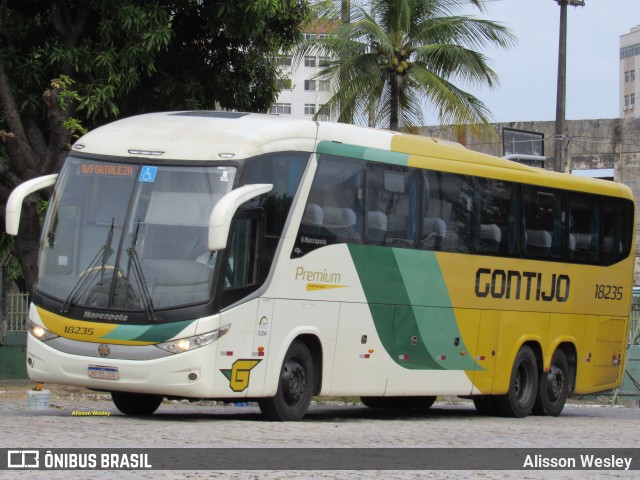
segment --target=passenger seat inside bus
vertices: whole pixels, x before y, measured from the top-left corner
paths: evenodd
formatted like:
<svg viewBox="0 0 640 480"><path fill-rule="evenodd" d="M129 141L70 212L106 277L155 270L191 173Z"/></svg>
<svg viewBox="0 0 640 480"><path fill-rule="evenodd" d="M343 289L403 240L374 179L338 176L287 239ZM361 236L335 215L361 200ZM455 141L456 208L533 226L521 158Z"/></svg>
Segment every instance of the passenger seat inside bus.
<svg viewBox="0 0 640 480"><path fill-rule="evenodd" d="M437 250L441 249L446 234L447 228L446 224L443 219L430 217L430 218L423 218L423 228L422 233L421 248L432 250Z"/></svg>
<svg viewBox="0 0 640 480"><path fill-rule="evenodd" d="M380 244L384 244L385 242L388 226L388 218L382 211L372 211L367 213L367 240L369 243Z"/></svg>
<svg viewBox="0 0 640 480"><path fill-rule="evenodd" d="M548 257L552 242L552 237L550 233L545 230L528 230L525 231L525 241L526 249L525 254L536 257Z"/></svg>
<svg viewBox="0 0 640 480"><path fill-rule="evenodd" d="M324 207L324 221L323 226L331 235L340 240L359 240L360 236L356 229L356 215L352 208L334 207Z"/></svg>
<svg viewBox="0 0 640 480"><path fill-rule="evenodd" d="M502 236L502 233L499 227L495 224L480 224L480 252L498 252Z"/></svg>

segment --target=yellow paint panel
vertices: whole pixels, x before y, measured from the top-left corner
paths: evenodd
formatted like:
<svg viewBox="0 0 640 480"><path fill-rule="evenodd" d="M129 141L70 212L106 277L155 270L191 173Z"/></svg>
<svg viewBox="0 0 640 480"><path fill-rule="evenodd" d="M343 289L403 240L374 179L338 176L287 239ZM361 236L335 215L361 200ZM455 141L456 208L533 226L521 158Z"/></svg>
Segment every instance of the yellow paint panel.
<svg viewBox="0 0 640 480"><path fill-rule="evenodd" d="M113 332L119 325L70 319L36 307L38 314L44 325L48 330L55 334L67 338L87 342L100 342L104 341L104 337ZM133 345L149 345L156 342L149 342L123 339L109 338L108 343L112 344Z"/></svg>
<svg viewBox="0 0 640 480"><path fill-rule="evenodd" d="M452 306L456 308L476 308L484 310L499 310L533 312L566 313L589 315L603 315L628 316L632 294L631 273L624 267L600 267L550 262L539 262L506 258L438 253L437 256L446 284L456 286L449 289ZM610 290L609 298L599 298L598 289L600 285L616 286L615 292Z"/></svg>

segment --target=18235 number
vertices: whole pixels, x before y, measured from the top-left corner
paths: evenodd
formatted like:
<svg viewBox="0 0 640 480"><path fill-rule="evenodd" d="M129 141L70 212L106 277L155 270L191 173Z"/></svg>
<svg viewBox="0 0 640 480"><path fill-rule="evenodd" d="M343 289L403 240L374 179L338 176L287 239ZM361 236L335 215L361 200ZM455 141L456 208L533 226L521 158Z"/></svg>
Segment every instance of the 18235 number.
<svg viewBox="0 0 640 480"><path fill-rule="evenodd" d="M621 286L601 284L595 284L595 293L594 298L601 300L621 300L623 297L623 287Z"/></svg>
<svg viewBox="0 0 640 480"><path fill-rule="evenodd" d="M69 326L65 326L64 329L64 333L68 334L81 335L86 335L90 336L94 335L94 329L92 328L83 327Z"/></svg>

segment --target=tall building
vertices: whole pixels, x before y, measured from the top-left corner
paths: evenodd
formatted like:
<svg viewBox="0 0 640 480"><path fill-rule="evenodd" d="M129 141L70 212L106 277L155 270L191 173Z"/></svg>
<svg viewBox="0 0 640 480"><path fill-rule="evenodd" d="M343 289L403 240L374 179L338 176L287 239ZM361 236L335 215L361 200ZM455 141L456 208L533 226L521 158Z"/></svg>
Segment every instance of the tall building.
<svg viewBox="0 0 640 480"><path fill-rule="evenodd" d="M332 86L328 80L320 80L315 78L328 58L316 55L308 55L297 65L293 64L292 55L287 53L279 56L278 61L282 74L279 80L280 92L276 102L272 107L271 114L290 115L294 118L311 119L329 99L332 94ZM335 31L336 25L327 22L315 21L306 30L305 39L312 39L325 37ZM326 115L320 115L317 120L326 121L336 121L336 112L330 112Z"/></svg>
<svg viewBox="0 0 640 480"><path fill-rule="evenodd" d="M629 33L620 37L620 90L619 109L621 118L640 118L640 106L636 106L636 99L640 100L640 25L631 29Z"/></svg>

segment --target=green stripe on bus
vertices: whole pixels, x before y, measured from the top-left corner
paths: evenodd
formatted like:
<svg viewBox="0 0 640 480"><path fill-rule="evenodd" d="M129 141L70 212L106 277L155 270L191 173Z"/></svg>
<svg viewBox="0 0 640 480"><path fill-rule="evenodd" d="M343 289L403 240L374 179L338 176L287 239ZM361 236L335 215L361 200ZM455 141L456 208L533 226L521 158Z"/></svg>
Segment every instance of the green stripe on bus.
<svg viewBox="0 0 640 480"><path fill-rule="evenodd" d="M348 157L368 161L379 162L404 166L408 166L409 155L407 154L378 149L325 141L320 141L317 147L317 153Z"/></svg>
<svg viewBox="0 0 640 480"><path fill-rule="evenodd" d="M195 321L193 319L184 321L148 326L124 325L119 325L107 335L101 338L108 339L127 340L143 342L158 343L166 341L173 338Z"/></svg>
<svg viewBox="0 0 640 480"><path fill-rule="evenodd" d="M397 364L405 368L437 370L441 369L464 370L480 369L469 355L460 355L461 351L468 352L461 335L441 271L434 252L350 244L349 249L361 282L377 332L385 349ZM455 339L460 340L456 346Z"/></svg>

